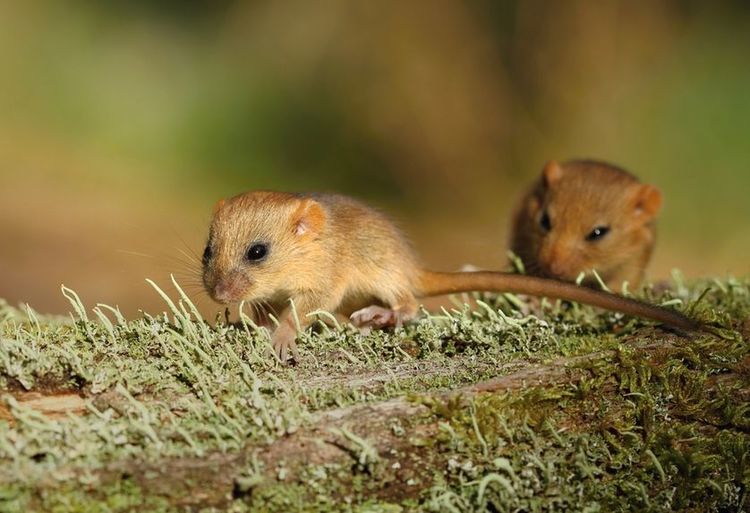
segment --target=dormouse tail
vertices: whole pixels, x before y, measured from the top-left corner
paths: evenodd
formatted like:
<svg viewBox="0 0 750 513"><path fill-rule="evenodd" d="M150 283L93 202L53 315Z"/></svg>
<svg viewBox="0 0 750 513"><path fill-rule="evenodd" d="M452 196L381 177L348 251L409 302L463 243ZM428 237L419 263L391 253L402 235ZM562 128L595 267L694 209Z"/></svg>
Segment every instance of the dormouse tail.
<svg viewBox="0 0 750 513"><path fill-rule="evenodd" d="M618 295L573 284L555 280L508 273L487 271L471 272L441 272L421 271L418 282L418 296L423 297L474 291L485 291L505 293L520 293L540 297L567 300L656 321L687 331L694 331L702 329L700 323L676 311Z"/></svg>

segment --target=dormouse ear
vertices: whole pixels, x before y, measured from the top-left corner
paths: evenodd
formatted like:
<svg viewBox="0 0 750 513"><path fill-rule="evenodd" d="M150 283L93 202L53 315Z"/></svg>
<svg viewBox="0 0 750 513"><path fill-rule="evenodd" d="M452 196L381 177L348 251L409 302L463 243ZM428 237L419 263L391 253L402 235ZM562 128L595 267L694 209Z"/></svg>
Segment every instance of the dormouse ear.
<svg viewBox="0 0 750 513"><path fill-rule="evenodd" d="M299 206L292 217L293 223L293 228L296 235L300 236L308 234L317 234L321 232L325 225L326 219L326 214L322 206L314 200L309 198L301 201Z"/></svg>
<svg viewBox="0 0 750 513"><path fill-rule="evenodd" d="M551 160L546 163L543 169L542 174L544 184L548 187L559 181L562 176L563 172L562 168L557 161Z"/></svg>
<svg viewBox="0 0 750 513"><path fill-rule="evenodd" d="M646 184L643 184L638 187L636 194L636 210L649 218L652 218L656 216L660 209L662 204L662 194L659 189L654 186Z"/></svg>
<svg viewBox="0 0 750 513"><path fill-rule="evenodd" d="M225 203L225 199L219 199L215 204L212 211L213 215L216 215L219 211L223 207Z"/></svg>

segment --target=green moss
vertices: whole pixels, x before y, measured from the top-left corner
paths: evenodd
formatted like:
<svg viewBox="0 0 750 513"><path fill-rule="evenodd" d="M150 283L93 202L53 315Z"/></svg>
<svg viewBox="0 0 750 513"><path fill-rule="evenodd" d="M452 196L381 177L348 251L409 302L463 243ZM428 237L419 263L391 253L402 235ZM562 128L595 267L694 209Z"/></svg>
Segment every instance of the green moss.
<svg viewBox="0 0 750 513"><path fill-rule="evenodd" d="M169 313L128 320L108 306L88 310L72 291L64 289L74 311L73 318L46 318L29 309L18 310L0 303L0 511L180 511L187 507L216 511L482 511L487 510L667 511L671 509L726 511L747 507L750 359L742 330L750 311L750 284L732 279L689 288L678 282L674 291L644 293L654 301L672 301L721 327L720 336L675 337L636 320L557 302L531 306L538 317L520 313L529 307L514 296L479 296L476 309L461 305L395 330L360 334L349 327L321 327L300 337L303 360L295 367L282 367L267 357L267 333L248 324L208 326L180 290L176 301L164 294ZM322 440L337 438L343 460L327 463L271 461L262 466L253 458L333 409L409 396L430 407L426 417L383 419L381 427L352 423L317 435ZM560 362L569 362L545 384L446 399L446 392L534 365L559 371ZM87 412L56 419L40 414L19 400L26 389L46 394L72 390L87 399ZM200 461L212 455L226 455L221 464L187 472L178 488L158 484L178 478L158 471L166 461Z"/></svg>
<svg viewBox="0 0 750 513"><path fill-rule="evenodd" d="M478 398L469 405L460 406L456 401L434 407L434 411L450 423L441 442L443 450L456 454L448 465L445 482L430 491L428 507L440 512L449 502L463 511L480 511L489 506L498 511L553 511L564 509L579 511L737 511L748 505L746 495L750 479L748 403L737 400L739 390L747 391L746 383L733 383L731 392L721 385L707 391L709 373L714 371L712 354L701 340L687 341L673 350L664 364L656 366L647 353L622 347L609 362L587 367L593 378L585 378L576 383ZM730 355L732 347L713 345L712 350ZM685 357L702 353L706 359Z"/></svg>
<svg viewBox="0 0 750 513"><path fill-rule="evenodd" d="M138 486L128 479L124 479L106 486L98 487L84 485L80 483L71 483L58 487L43 489L35 493L31 493L20 489L4 491L0 494L4 501L0 502L0 506L5 513L115 513L135 511L147 511L155 513L166 513L178 511L178 509L170 505L166 499L152 496L143 496Z"/></svg>

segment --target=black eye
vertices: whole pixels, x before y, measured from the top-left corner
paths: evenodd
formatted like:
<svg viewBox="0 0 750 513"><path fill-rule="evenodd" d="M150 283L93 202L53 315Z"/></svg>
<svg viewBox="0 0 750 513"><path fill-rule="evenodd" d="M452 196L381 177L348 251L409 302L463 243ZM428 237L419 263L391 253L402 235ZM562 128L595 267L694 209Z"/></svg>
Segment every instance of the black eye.
<svg viewBox="0 0 750 513"><path fill-rule="evenodd" d="M212 253L211 249L209 245L207 245L204 250L202 257L202 263L204 266L208 265L212 255Z"/></svg>
<svg viewBox="0 0 750 513"><path fill-rule="evenodd" d="M541 226L543 230L547 232L551 230L552 227L551 222L549 215L547 211L544 211L540 219L540 226Z"/></svg>
<svg viewBox="0 0 750 513"><path fill-rule="evenodd" d="M259 262L263 260L267 256L268 252L268 245L260 243L256 243L251 246L248 250L245 257L248 261L253 262Z"/></svg>
<svg viewBox="0 0 750 513"><path fill-rule="evenodd" d="M611 229L607 226L598 226L591 231L586 237L586 241L595 241L605 236Z"/></svg>

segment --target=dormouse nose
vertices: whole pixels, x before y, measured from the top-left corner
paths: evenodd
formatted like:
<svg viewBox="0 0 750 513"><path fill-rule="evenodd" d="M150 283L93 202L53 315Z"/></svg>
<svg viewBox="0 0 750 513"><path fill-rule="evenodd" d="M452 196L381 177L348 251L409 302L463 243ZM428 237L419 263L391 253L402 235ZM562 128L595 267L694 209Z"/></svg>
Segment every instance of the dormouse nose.
<svg viewBox="0 0 750 513"><path fill-rule="evenodd" d="M223 304L232 303L232 289L230 285L224 280L220 280L215 286L212 294L214 299L218 302Z"/></svg>
<svg viewBox="0 0 750 513"><path fill-rule="evenodd" d="M555 252L552 256L549 262L548 266L551 273L557 276L563 276L567 273L568 269L567 261L566 260L561 252Z"/></svg>
<svg viewBox="0 0 750 513"><path fill-rule="evenodd" d="M247 289L250 284L250 280L241 273L236 272L232 272L226 275L218 277L211 291L211 296L218 302L224 304L235 302L242 300Z"/></svg>
<svg viewBox="0 0 750 513"><path fill-rule="evenodd" d="M565 277L570 272L570 261L568 249L558 243L549 246L541 253L540 258L542 266L549 274L559 277Z"/></svg>

